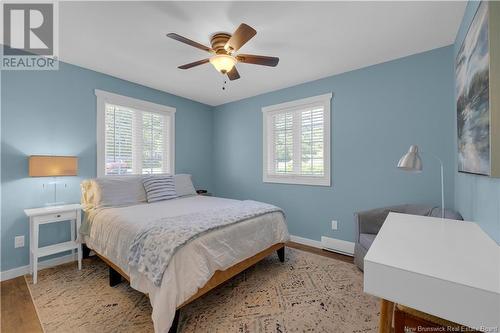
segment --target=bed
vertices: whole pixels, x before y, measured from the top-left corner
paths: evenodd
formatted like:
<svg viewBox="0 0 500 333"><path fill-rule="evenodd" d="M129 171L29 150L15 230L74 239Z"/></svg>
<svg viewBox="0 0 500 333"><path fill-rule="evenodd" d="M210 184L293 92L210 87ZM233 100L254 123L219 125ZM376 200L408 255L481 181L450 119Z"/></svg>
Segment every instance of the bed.
<svg viewBox="0 0 500 333"><path fill-rule="evenodd" d="M147 273L130 263L130 248L139 234L153 224L165 221L175 221L184 217L208 215L212 212L222 211L240 205L242 201L213 197L196 195L189 175L175 175L175 187L180 197L148 204L141 189L141 176L109 177L105 180L90 180L82 182L82 200L85 216L80 235L87 247L95 252L110 268L110 286L118 283L124 278L130 282L131 287L148 295L153 309L152 318L156 333L175 332L180 308L194 300L272 253L277 252L280 260L284 261L284 245L289 236L283 213L279 209L202 233L181 246L173 253L159 283L155 283Z"/></svg>

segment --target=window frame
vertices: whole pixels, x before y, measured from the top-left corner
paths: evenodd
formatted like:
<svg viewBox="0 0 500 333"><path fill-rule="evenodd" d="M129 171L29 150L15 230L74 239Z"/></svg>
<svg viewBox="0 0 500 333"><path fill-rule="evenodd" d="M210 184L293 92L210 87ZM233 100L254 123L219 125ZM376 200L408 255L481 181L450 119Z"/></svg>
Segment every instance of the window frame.
<svg viewBox="0 0 500 333"><path fill-rule="evenodd" d="M269 183L294 184L301 185L324 186L331 187L331 101L333 93L319 95L269 106L262 107L263 119L263 183ZM275 148L270 146L272 144L271 133L272 128L270 127L272 116L281 113L297 111L309 107L319 105L323 106L324 114L323 143L324 171L324 176L305 175L293 174L289 175L269 173L269 164L272 158L270 150ZM294 155L298 152L299 148L293 145ZM300 134L294 133L294 136Z"/></svg>
<svg viewBox="0 0 500 333"><path fill-rule="evenodd" d="M97 119L96 123L97 145L97 177L112 177L121 175L106 175L105 154L105 126L106 104L112 104L139 111L158 113L170 117L168 132L168 152L167 156L168 160L169 174L175 174L175 116L176 108L164 105L154 103L134 98L113 93L97 89L95 89L96 100L97 104Z"/></svg>

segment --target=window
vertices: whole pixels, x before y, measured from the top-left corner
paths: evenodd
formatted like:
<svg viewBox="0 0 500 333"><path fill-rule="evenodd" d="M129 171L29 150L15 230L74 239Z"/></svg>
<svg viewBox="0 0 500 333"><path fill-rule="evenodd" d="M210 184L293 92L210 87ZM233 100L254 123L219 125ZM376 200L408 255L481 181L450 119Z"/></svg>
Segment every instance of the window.
<svg viewBox="0 0 500 333"><path fill-rule="evenodd" d="M97 122L97 170L98 176L113 175L141 174L174 173L174 146L174 119L175 109L167 106L152 103L102 91L96 89L98 115Z"/></svg>
<svg viewBox="0 0 500 333"><path fill-rule="evenodd" d="M333 94L327 94L262 108L263 116L263 182L330 186L330 101Z"/></svg>

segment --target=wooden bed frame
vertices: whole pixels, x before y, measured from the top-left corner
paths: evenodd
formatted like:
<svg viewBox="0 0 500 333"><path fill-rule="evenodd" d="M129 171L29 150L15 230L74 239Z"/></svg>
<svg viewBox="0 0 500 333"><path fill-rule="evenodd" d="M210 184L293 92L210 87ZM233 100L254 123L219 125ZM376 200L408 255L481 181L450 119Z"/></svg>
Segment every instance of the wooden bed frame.
<svg viewBox="0 0 500 333"><path fill-rule="evenodd" d="M169 333L177 332L177 329L179 317L179 309L195 300L221 284L255 264L276 251L278 255L280 262L284 262L285 256L285 243L278 243L234 265L223 271L216 271L207 283L203 287L199 288L196 294L195 294L179 306L177 308L174 320L170 329ZM130 277L111 261L104 256L94 251L99 258L109 266L109 282L110 286L115 286L121 282L122 282L122 278L130 282ZM84 245L83 254L83 258L88 257L90 251L91 250Z"/></svg>

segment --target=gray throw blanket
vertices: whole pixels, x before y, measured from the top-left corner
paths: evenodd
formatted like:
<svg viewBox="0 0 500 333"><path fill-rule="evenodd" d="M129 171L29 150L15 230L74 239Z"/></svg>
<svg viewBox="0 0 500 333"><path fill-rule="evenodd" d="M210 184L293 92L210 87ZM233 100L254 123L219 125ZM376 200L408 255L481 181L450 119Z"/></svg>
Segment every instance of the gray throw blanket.
<svg viewBox="0 0 500 333"><path fill-rule="evenodd" d="M149 224L137 234L130 248L129 259L129 265L136 268L140 272L146 275L149 280L153 282L155 286L160 286L163 278L164 273L169 264L172 257L179 248L188 242L200 236L209 231L217 229L240 222L272 212L279 212L283 213L281 209L276 206L249 200L236 203L232 206L224 208L159 219Z"/></svg>

